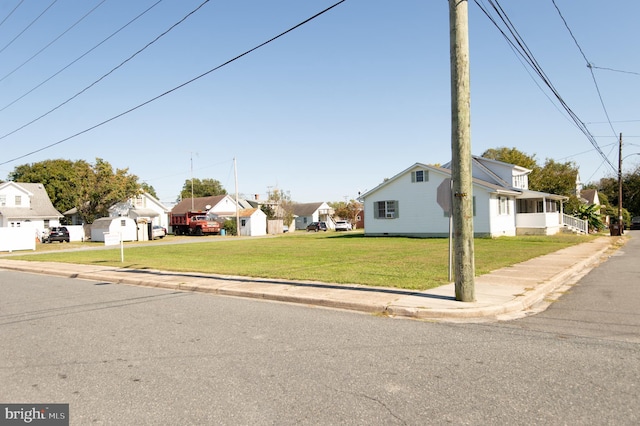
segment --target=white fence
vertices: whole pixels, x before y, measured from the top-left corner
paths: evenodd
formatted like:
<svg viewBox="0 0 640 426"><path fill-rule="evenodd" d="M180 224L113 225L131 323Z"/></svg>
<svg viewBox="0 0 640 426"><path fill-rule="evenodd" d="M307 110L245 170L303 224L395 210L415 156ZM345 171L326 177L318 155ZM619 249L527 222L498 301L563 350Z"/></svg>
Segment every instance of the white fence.
<svg viewBox="0 0 640 426"><path fill-rule="evenodd" d="M22 226L20 227L4 227L0 228L0 252L6 251L10 252L18 250L36 250L36 244L37 232L35 228L30 226Z"/></svg>

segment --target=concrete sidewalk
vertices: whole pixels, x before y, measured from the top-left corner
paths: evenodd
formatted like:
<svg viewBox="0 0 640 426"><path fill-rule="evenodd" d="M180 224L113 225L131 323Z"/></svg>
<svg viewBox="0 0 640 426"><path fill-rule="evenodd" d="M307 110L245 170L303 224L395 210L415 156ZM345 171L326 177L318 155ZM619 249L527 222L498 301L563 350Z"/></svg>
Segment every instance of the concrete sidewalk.
<svg viewBox="0 0 640 426"><path fill-rule="evenodd" d="M0 268L10 270L133 285L145 286L184 291L196 291L226 296L245 297L349 310L375 314L426 320L465 322L491 321L516 318L543 310L567 286L571 285L610 255L610 251L624 242L624 238L614 237L602 237L593 241L571 247L484 275L475 278L476 302L468 303L455 301L455 287L453 283L429 290L417 292L408 290L306 281L293 281L193 273L183 273L154 270L139 270L102 266L45 262L22 261L0 258Z"/></svg>

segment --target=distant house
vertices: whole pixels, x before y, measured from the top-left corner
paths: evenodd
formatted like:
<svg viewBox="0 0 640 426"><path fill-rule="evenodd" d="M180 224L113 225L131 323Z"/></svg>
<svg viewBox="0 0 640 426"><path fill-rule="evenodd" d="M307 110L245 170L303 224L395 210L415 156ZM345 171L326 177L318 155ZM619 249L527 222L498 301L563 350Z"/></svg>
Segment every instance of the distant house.
<svg viewBox="0 0 640 426"><path fill-rule="evenodd" d="M528 174L532 171L519 166L475 156L472 159L474 232L476 236L509 236L533 234L550 235L559 232L562 227L577 228L586 233L586 222L569 217L562 212L562 204L568 197L528 190ZM450 164L440 167L416 163L361 196L364 202L365 235L379 236L384 235L396 235L430 237L448 237L449 225L449 213L439 195L447 194L451 175Z"/></svg>
<svg viewBox="0 0 640 426"><path fill-rule="evenodd" d="M584 190L581 190L579 196L581 201L587 205L593 205L600 206L600 202L598 193L597 189L588 189Z"/></svg>
<svg viewBox="0 0 640 426"><path fill-rule="evenodd" d="M152 226L160 226L168 230L169 223L168 214L170 210L154 197L148 193L144 192L124 202L115 204L109 208L109 213L110 217L128 217L135 220L139 228L147 227L146 234L141 233L139 240L145 240L152 239L151 234L151 230Z"/></svg>
<svg viewBox="0 0 640 426"><path fill-rule="evenodd" d="M236 217L236 211L245 207L242 203L236 203L234 199L229 195L212 196L189 198L185 198L174 206L170 212L174 214L183 214L189 212L197 212L223 220L227 218L232 218ZM251 207L250 205L246 204L246 207Z"/></svg>
<svg viewBox="0 0 640 426"><path fill-rule="evenodd" d="M295 229L300 230L305 230L308 225L313 222L323 221L326 222L328 227L333 229L335 225L332 218L334 211L326 202L315 202L317 203L294 204L293 207L293 212L295 216Z"/></svg>
<svg viewBox="0 0 640 426"><path fill-rule="evenodd" d="M60 220L63 216L60 212L55 209L43 185L39 183L22 183L9 181L0 185L0 227L20 227L29 226L35 229L34 233L41 236L45 229L51 227L60 225Z"/></svg>

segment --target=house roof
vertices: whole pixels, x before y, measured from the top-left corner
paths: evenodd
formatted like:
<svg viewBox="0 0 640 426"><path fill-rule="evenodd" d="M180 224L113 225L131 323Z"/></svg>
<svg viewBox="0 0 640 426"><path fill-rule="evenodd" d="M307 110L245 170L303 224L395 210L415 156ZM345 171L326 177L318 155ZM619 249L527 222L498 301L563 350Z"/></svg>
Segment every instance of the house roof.
<svg viewBox="0 0 640 426"><path fill-rule="evenodd" d="M247 209L243 209L239 210L239 217L250 217L259 209L257 208L249 208Z"/></svg>
<svg viewBox="0 0 640 426"><path fill-rule="evenodd" d="M316 203L311 203L293 204L293 213L298 216L312 216L317 210L321 208L324 202L314 202Z"/></svg>
<svg viewBox="0 0 640 426"><path fill-rule="evenodd" d="M587 190L582 190L580 193L580 197L586 200L588 204L596 204L595 199L597 194L597 190L595 189L585 189Z"/></svg>
<svg viewBox="0 0 640 426"><path fill-rule="evenodd" d="M421 163L416 163L392 177L386 180L374 188L361 195L363 199L385 186L405 175L413 169L418 168L429 170L446 176L447 177L451 177L451 170L443 167L433 166ZM472 179L473 184L482 187L491 192L512 195L518 195L522 191L518 191L475 178Z"/></svg>
<svg viewBox="0 0 640 426"><path fill-rule="evenodd" d="M181 201L172 208L171 213L176 214L182 214L186 213L190 211L207 211L209 210L223 200L228 195L217 195L219 196L200 197L190 198L186 198ZM192 206L192 199L193 201L193 209Z"/></svg>
<svg viewBox="0 0 640 426"><path fill-rule="evenodd" d="M43 185L39 183L8 182L1 186L8 184L14 184L30 194L30 208L20 207L8 207L0 208L0 215L11 218L36 218L40 219L55 218L60 218L64 216L55 209Z"/></svg>

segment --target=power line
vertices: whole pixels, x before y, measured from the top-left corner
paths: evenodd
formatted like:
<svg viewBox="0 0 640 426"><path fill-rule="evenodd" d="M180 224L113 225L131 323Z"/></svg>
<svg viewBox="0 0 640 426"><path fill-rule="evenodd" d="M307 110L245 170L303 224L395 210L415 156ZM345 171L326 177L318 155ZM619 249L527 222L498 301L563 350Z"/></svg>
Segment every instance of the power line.
<svg viewBox="0 0 640 426"><path fill-rule="evenodd" d="M58 0L54 0L51 4L32 21L18 34L6 45L1 49L0 48L0 53L1 53L5 50L23 34L49 10Z"/></svg>
<svg viewBox="0 0 640 426"><path fill-rule="evenodd" d="M58 75L79 61L105 43L134 22L147 13L164 0L159 0L115 31L96 45L50 76L29 90L0 109L0 113L33 92Z"/></svg>
<svg viewBox="0 0 640 426"><path fill-rule="evenodd" d="M46 45L24 62L4 76L5 77L0 78L0 82L3 81L36 57L56 42L88 16L92 13L107 0L103 0L84 15L72 25L64 31L53 40Z"/></svg>
<svg viewBox="0 0 640 426"><path fill-rule="evenodd" d="M552 83L534 56L497 0L488 0L488 2L500 20L507 29L503 30L496 20L478 0L474 0L475 3L497 28L506 40L544 82L567 113L576 126L587 138L604 160L616 171L616 168L601 149L597 142L591 134L586 126L569 106Z"/></svg>
<svg viewBox="0 0 640 426"><path fill-rule="evenodd" d="M71 97L38 117L6 134L0 136L0 140L4 139L9 136L40 120L68 103L94 86L130 61L135 57L160 39L187 19L211 0L206 0L181 19L150 42L133 54L95 81Z"/></svg>
<svg viewBox="0 0 640 426"><path fill-rule="evenodd" d="M636 72L630 71L620 70L604 67L600 67L593 65L590 66L594 69L596 69L605 70L614 72L630 74L635 75L639 75L640 77L640 72Z"/></svg>
<svg viewBox="0 0 640 426"><path fill-rule="evenodd" d="M0 166L7 164L32 155L63 143L93 130L145 106L163 97L188 85L257 50L265 46L289 33L315 19L336 7L347 0L341 0L317 13L285 31L266 41L223 63L183 83L138 105L70 136L30 152L6 161L0 162Z"/></svg>
<svg viewBox="0 0 640 426"><path fill-rule="evenodd" d="M9 13L0 23L0 26L2 26L13 14L19 7L23 4L24 0L20 0L20 1Z"/></svg>
<svg viewBox="0 0 640 426"><path fill-rule="evenodd" d="M563 22L566 28L577 47L586 63L592 77L599 99L608 122L612 131L615 136L616 132L612 124L598 85L593 69L591 62L587 58L582 48L578 42L567 22L562 13L557 5L555 0L551 0L555 8Z"/></svg>

